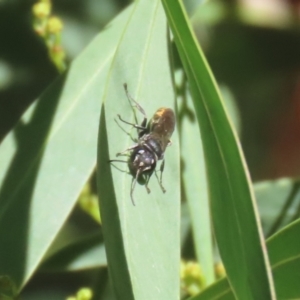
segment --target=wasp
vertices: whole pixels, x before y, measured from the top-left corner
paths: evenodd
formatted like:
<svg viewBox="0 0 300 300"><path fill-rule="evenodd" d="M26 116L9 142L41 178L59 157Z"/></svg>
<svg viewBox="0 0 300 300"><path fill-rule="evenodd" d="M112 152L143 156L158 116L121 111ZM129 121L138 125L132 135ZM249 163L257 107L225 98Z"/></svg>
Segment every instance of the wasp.
<svg viewBox="0 0 300 300"><path fill-rule="evenodd" d="M148 185L154 170L160 186L164 194L166 191L162 183L162 176L165 164L164 154L167 147L172 144L171 139L170 140L175 128L175 114L171 108L160 107L149 121L144 110L132 97L129 93L125 82L124 86L125 92L128 99L138 110L143 116L143 120L140 125L131 123L124 120L118 114L118 118L124 123L132 126L137 129L138 137L135 144L121 152L117 153L117 156L125 155L129 155L128 161L118 160L111 160L108 162L126 162L133 177L131 185L130 195L133 205L135 205L133 194L135 188L136 182L138 182L145 185L147 192L150 193ZM160 177L159 179L156 173L156 165L159 160L161 160L160 171Z"/></svg>

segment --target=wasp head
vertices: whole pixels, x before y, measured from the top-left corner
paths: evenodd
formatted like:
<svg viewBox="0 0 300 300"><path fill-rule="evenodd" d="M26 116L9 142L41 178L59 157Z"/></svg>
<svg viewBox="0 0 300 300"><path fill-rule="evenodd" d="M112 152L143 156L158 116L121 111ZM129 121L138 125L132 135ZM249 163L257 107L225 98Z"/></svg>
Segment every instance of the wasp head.
<svg viewBox="0 0 300 300"><path fill-rule="evenodd" d="M156 167L157 158L155 154L146 147L142 145L140 145L133 150L129 158L129 159L128 163L131 174L135 177L140 184L147 184L147 183Z"/></svg>

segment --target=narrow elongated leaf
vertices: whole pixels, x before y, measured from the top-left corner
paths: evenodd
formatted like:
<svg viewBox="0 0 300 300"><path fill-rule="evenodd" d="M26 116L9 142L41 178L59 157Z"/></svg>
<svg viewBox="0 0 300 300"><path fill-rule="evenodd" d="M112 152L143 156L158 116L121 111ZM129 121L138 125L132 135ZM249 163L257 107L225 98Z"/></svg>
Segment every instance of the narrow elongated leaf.
<svg viewBox="0 0 300 300"><path fill-rule="evenodd" d="M199 127L194 113L192 100L189 94L184 100L184 105L179 110L179 116L181 128L181 141L182 149L181 153L183 165L182 175L184 186L184 193L188 203L191 219L194 242L198 261L201 267L205 280L205 284L210 284L215 281L212 235L211 223L209 211L208 190L204 165L204 158Z"/></svg>
<svg viewBox="0 0 300 300"><path fill-rule="evenodd" d="M189 298L189 300L233 300L237 299L235 298L227 278L223 278L225 279L220 280L215 283L198 295L193 297Z"/></svg>
<svg viewBox="0 0 300 300"><path fill-rule="evenodd" d="M300 220L297 220L284 228L267 240L267 244L276 290L277 297L280 299L300 299L300 287L299 283L300 273L300 245L299 240L300 224ZM211 286L195 297L189 298L192 300L235 300L234 296L227 279L225 278Z"/></svg>
<svg viewBox="0 0 300 300"><path fill-rule="evenodd" d="M145 110L149 117L161 106L174 108L174 94L168 57L167 26L165 16L160 1L144 1L137 1L123 33L111 66L111 71L107 81L103 95L103 106L100 119L98 153L98 183L101 217L109 269L113 286L117 299L156 299L179 299L179 219L180 195L178 142L176 130L172 137L172 146L168 148L165 155L166 164L163 176L163 183L167 191L163 194L154 174L150 180L149 186L152 193L147 194L145 187L137 184L134 191L135 207L131 201L130 194L132 176L127 173L128 169L127 163L120 163L109 164L107 160L115 158L116 153L124 150L134 144L130 137L123 132L131 130L132 126L123 123L116 118L119 113L127 122L135 122L131 105L128 101L124 92L123 83L128 83L128 89L132 96ZM142 115L137 111L138 123L141 123ZM131 134L136 137L136 129L132 128ZM127 157L121 156L117 158L126 161Z"/></svg>
<svg viewBox="0 0 300 300"><path fill-rule="evenodd" d="M275 294L268 259L258 218L256 212L252 189L243 156L235 134L227 118L218 89L204 57L189 26L183 7L180 1L163 0L163 2L170 26L172 30L177 47L188 78L200 127L206 162L211 205L212 221L221 256L225 266L228 277L236 298L244 300L251 299L275 299Z"/></svg>
<svg viewBox="0 0 300 300"><path fill-rule="evenodd" d="M300 233L300 220L298 219L275 234L267 240L267 244L269 252L271 264L275 282L276 292L279 299L300 299L300 287L299 283L300 275L300 241L299 237Z"/></svg>
<svg viewBox="0 0 300 300"><path fill-rule="evenodd" d="M107 265L106 256L104 248L104 244L100 232L94 233L79 239L61 249L44 262L41 267L42 271L47 272L52 272L56 271L59 272L76 271L102 267Z"/></svg>
<svg viewBox="0 0 300 300"><path fill-rule="evenodd" d="M98 122L100 113L100 97L107 74L110 62L114 52L122 30L127 19L129 11L125 11L99 35L89 47L73 62L69 71L52 85L47 90L25 114L17 126L5 139L1 145L0 152L0 275L8 275L16 282L19 289L25 284L36 269L73 207L82 187L90 175L96 163L96 153Z"/></svg>

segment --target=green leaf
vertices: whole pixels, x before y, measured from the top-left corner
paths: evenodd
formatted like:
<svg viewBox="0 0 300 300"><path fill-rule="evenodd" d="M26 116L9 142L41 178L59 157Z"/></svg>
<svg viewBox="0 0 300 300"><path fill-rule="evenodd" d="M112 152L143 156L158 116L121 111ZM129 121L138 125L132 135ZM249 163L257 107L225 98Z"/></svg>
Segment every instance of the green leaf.
<svg viewBox="0 0 300 300"><path fill-rule="evenodd" d="M228 277L236 298L244 300L251 299L275 299L275 294L268 259L258 218L256 211L253 193L245 162L236 136L229 122L220 97L214 78L193 34L180 1L163 0L164 6L177 48L188 78L202 137L209 187L212 221L222 260L225 266Z"/></svg>
<svg viewBox="0 0 300 300"><path fill-rule="evenodd" d="M300 242L299 238L300 230L300 221L299 219L287 226L267 240L267 244L274 278L277 296L281 299L293 299L300 298L300 288L299 284L300 272Z"/></svg>
<svg viewBox="0 0 300 300"><path fill-rule="evenodd" d="M298 209L299 203L300 189L300 185L299 180L285 178L280 179L260 182L255 184L255 194L256 194L259 211L263 226L266 236L270 236L280 228L287 224L296 218L299 214Z"/></svg>
<svg viewBox="0 0 300 300"><path fill-rule="evenodd" d="M198 295L197 295L193 297L189 298L189 300L233 300L237 299L235 298L227 278L223 278L225 279L220 280L213 284Z"/></svg>
<svg viewBox="0 0 300 300"><path fill-rule="evenodd" d="M27 282L42 260L46 252L70 213L83 186L95 166L96 160L97 132L101 105L100 98L114 52L130 10L126 10L105 29L72 64L68 72L56 80L24 115L18 125L5 139L0 147L0 261L0 274L10 276L16 283L19 290Z"/></svg>
<svg viewBox="0 0 300 300"><path fill-rule="evenodd" d="M97 232L78 239L75 241L64 247L48 258L41 266L41 270L45 272L49 272L76 271L102 267L107 265L106 256L103 242L101 236L100 232Z"/></svg>
<svg viewBox="0 0 300 300"><path fill-rule="evenodd" d="M179 115L181 146L182 174L184 193L186 199L188 203L191 218L193 238L197 257L199 263L205 280L205 284L211 284L215 279L213 250L211 222L209 211L209 202L207 182L206 178L204 157L199 128L194 111L191 97L188 93L184 99L179 99L178 103L182 103L179 109Z"/></svg>
<svg viewBox="0 0 300 300"><path fill-rule="evenodd" d="M298 220L284 228L267 240L267 244L276 290L277 297L280 299L300 299L300 294L299 278L300 276L300 244L299 240L300 224L300 220ZM192 300L209 300L213 299L216 300L235 299L231 289L226 278L225 278L212 285L197 296L190 298Z"/></svg>
<svg viewBox="0 0 300 300"><path fill-rule="evenodd" d="M128 169L127 164L114 162L114 166L109 164L107 160L115 158L115 154L126 149L135 143L123 131L130 131L132 127L117 120L117 114L121 114L122 118L130 122L135 122L131 105L126 98L123 86L124 82L128 83L128 89L132 96L145 110L150 117L161 106L174 108L174 92L168 54L167 23L159 0L154 1L136 1L131 15L125 27L111 66L111 70L103 94L103 105L100 119L98 153L98 186L101 216L109 270L113 286L117 299L179 299L179 273L180 239L179 228L180 212L179 157L177 131L172 136L172 146L168 148L165 154L166 164L163 176L163 183L167 191L164 195L154 175L150 181L151 194L147 194L145 187L137 184L134 191L135 206L131 203L130 194L132 176L126 173ZM138 111L136 115L141 122L142 116ZM136 128L130 132L136 138Z"/></svg>

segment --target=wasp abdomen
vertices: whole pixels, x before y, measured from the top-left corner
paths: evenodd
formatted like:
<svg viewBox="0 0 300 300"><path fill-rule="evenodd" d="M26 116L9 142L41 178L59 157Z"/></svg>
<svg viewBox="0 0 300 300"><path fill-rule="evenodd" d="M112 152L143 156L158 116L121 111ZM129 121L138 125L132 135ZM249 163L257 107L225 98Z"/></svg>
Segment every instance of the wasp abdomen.
<svg viewBox="0 0 300 300"><path fill-rule="evenodd" d="M170 139L171 136L174 131L175 125L175 115L172 109L163 107L157 110L152 118L150 122L150 131L155 133L166 138L166 139Z"/></svg>

